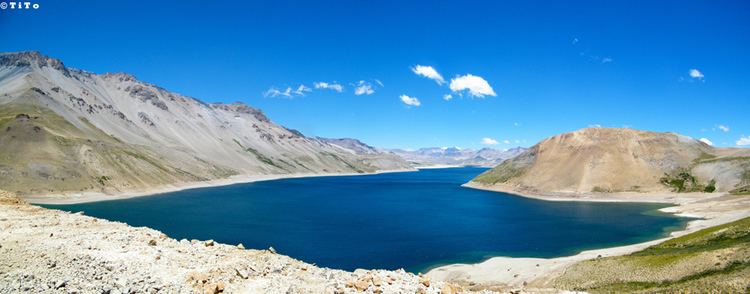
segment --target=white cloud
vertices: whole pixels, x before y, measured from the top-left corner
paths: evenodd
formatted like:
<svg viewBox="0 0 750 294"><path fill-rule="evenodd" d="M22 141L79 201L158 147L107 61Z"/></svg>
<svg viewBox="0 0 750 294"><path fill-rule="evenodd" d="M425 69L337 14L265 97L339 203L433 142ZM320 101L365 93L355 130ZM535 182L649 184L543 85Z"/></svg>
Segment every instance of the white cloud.
<svg viewBox="0 0 750 294"><path fill-rule="evenodd" d="M506 144L510 144L511 143L510 140L506 140L508 139L502 141L504 142L502 143Z"/></svg>
<svg viewBox="0 0 750 294"><path fill-rule="evenodd" d="M354 94L358 96L361 95L369 95L375 93L375 91L372 84L363 80L360 80L356 85Z"/></svg>
<svg viewBox="0 0 750 294"><path fill-rule="evenodd" d="M592 124L587 127L591 128L602 128L602 125L598 124Z"/></svg>
<svg viewBox="0 0 750 294"><path fill-rule="evenodd" d="M420 106L421 104L418 98L414 97L411 97L407 95L400 95L400 99L404 104L412 106Z"/></svg>
<svg viewBox="0 0 750 294"><path fill-rule="evenodd" d="M736 143L737 146L746 146L750 145L750 136L746 136L748 137L740 137L740 138Z"/></svg>
<svg viewBox="0 0 750 294"><path fill-rule="evenodd" d="M307 92L311 92L312 90L308 87L307 87L302 84L300 84L297 89L293 91L293 93L299 96L304 96L305 94L303 93Z"/></svg>
<svg viewBox="0 0 750 294"><path fill-rule="evenodd" d="M416 74L433 80L436 82L440 85L444 84L445 82L444 78L431 66L416 65L412 69L412 71Z"/></svg>
<svg viewBox="0 0 750 294"><path fill-rule="evenodd" d="M578 38L573 38L572 43L573 44L575 45L576 44L580 41L579 40Z"/></svg>
<svg viewBox="0 0 750 294"><path fill-rule="evenodd" d="M482 98L486 95L491 96L496 96L496 94L492 88L486 80L481 77L469 74L462 76L458 76L450 81L450 89L455 92L459 92L467 90L470 96Z"/></svg>
<svg viewBox="0 0 750 294"><path fill-rule="evenodd" d="M276 97L280 96L291 97L291 88L287 88L285 91L281 91L273 87L264 92L264 97Z"/></svg>
<svg viewBox="0 0 750 294"><path fill-rule="evenodd" d="M521 125L519 122L514 122L513 125L517 127Z"/></svg>
<svg viewBox="0 0 750 294"><path fill-rule="evenodd" d="M305 96L305 93L313 91L309 88L302 84L300 84L297 88L293 89L294 88L288 87L283 91L274 87L268 88L270 89L263 93L264 97L280 97L280 96L288 98L292 98L296 96Z"/></svg>
<svg viewBox="0 0 750 294"><path fill-rule="evenodd" d="M613 62L613 59L609 57L605 57L601 59L601 62L604 63L609 63Z"/></svg>
<svg viewBox="0 0 750 294"><path fill-rule="evenodd" d="M331 83L325 82L315 82L314 85L315 89L329 89L340 93L344 90L342 85L335 82Z"/></svg>
<svg viewBox="0 0 750 294"><path fill-rule="evenodd" d="M704 74L700 71L697 69L690 69L689 72L689 76L692 78L697 79L701 79L701 81L704 77Z"/></svg>
<svg viewBox="0 0 750 294"><path fill-rule="evenodd" d="M497 145L498 143L498 141L491 138L486 137L482 139L481 144L486 145Z"/></svg>
<svg viewBox="0 0 750 294"><path fill-rule="evenodd" d="M718 125L718 127L721 131L725 132L729 132L730 130L731 129L727 126L723 125Z"/></svg>
<svg viewBox="0 0 750 294"><path fill-rule="evenodd" d="M707 145L712 146L713 146L713 144L709 139L705 138L700 138L699 141L700 141L707 144Z"/></svg>
<svg viewBox="0 0 750 294"><path fill-rule="evenodd" d="M447 101L451 100L454 97L450 94L445 94L444 96L443 94L443 99Z"/></svg>

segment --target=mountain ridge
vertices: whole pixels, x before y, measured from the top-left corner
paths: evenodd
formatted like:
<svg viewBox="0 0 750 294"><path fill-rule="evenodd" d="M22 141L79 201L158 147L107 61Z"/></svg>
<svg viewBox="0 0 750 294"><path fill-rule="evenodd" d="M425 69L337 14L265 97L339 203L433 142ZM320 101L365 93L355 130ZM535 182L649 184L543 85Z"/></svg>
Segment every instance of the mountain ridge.
<svg viewBox="0 0 750 294"><path fill-rule="evenodd" d="M0 185L21 195L67 192L92 192L116 193L162 185L219 179L237 175L363 173L410 168L408 164L394 155L382 153L352 154L335 145L273 123L262 111L240 102L228 103L207 103L195 98L171 92L159 86L138 80L132 75L124 73L96 74L68 67L60 60L33 52L0 53L0 133L0 145L17 147L0 155Z"/></svg>
<svg viewBox="0 0 750 294"><path fill-rule="evenodd" d="M517 147L506 149L496 149L487 147L477 150L468 148L448 147L427 147L414 150L392 149L385 149L385 151L398 155L414 165L419 166L473 166L492 167L506 160L515 157L527 149L522 147Z"/></svg>

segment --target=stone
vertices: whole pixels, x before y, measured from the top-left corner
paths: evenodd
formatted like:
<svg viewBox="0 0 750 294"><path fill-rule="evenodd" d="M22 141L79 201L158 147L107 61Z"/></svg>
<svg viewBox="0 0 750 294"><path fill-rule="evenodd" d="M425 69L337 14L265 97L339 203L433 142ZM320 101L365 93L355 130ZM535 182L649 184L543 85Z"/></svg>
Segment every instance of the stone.
<svg viewBox="0 0 750 294"><path fill-rule="evenodd" d="M275 249L273 247L269 247L268 251L269 251L274 254L275 254L277 253Z"/></svg>
<svg viewBox="0 0 750 294"><path fill-rule="evenodd" d="M243 270L239 269L235 269L236 273L236 275L243 279L248 279L249 276L247 272Z"/></svg>
<svg viewBox="0 0 750 294"><path fill-rule="evenodd" d="M440 294L455 294L460 293L460 289L456 286L453 285L449 283L444 283L443 287L441 289Z"/></svg>
<svg viewBox="0 0 750 294"><path fill-rule="evenodd" d="M66 286L67 282L66 280L61 280L59 281L55 284L54 289L58 289Z"/></svg>
<svg viewBox="0 0 750 294"><path fill-rule="evenodd" d="M157 243L155 239L151 239L148 243L149 246L156 246L157 244Z"/></svg>
<svg viewBox="0 0 750 294"><path fill-rule="evenodd" d="M430 281L429 277L424 276L420 276L419 279L419 283L425 286L426 287L430 287L431 282Z"/></svg>
<svg viewBox="0 0 750 294"><path fill-rule="evenodd" d="M368 289L369 287L369 282L363 279L360 279L353 284L354 288L358 290L359 291L364 291Z"/></svg>
<svg viewBox="0 0 750 294"><path fill-rule="evenodd" d="M204 244L206 247L210 247L215 245L215 241L213 240L208 240L204 242Z"/></svg>
<svg viewBox="0 0 750 294"><path fill-rule="evenodd" d="M237 248L243 250L245 249L244 245L241 243L237 245Z"/></svg>

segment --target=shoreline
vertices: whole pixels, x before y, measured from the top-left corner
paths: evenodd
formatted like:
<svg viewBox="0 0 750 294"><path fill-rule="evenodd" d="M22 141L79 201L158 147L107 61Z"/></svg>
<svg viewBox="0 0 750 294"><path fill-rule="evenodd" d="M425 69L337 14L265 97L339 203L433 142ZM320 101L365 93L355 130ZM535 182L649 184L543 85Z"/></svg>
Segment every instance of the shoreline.
<svg viewBox="0 0 750 294"><path fill-rule="evenodd" d="M672 232L666 237L634 244L597 249L585 250L573 255L553 258L535 258L498 256L489 258L479 263L466 264L460 263L440 266L431 269L425 274L436 280L480 287L534 288L539 289L551 288L550 282L562 274L566 268L578 262L601 257L626 255L669 240L703 229L735 221L750 216L750 199L741 195L733 195L726 193L654 193L601 193L591 194L557 193L535 194L523 191L516 191L506 187L489 187L469 182L463 185L463 187L489 191L506 193L512 196L548 201L560 201L654 203L673 204L658 210L679 217L696 218L687 222L685 228Z"/></svg>
<svg viewBox="0 0 750 294"><path fill-rule="evenodd" d="M0 190L0 253L0 293L262 293L383 293L471 293L448 283L426 280L422 277L400 270L367 270L345 271L321 267L278 253L273 249L247 249L241 244L225 244L209 240L174 239L157 230L146 227L135 227L124 223L28 204L11 193Z"/></svg>
<svg viewBox="0 0 750 294"><path fill-rule="evenodd" d="M415 172L419 169L398 169L396 170L385 170L366 173L323 173L319 174L309 173L285 174L255 175L237 175L226 178L206 181L180 183L180 184L165 185L143 190L127 191L109 194L102 192L77 192L45 194L45 196L36 195L20 197L24 200L32 204L53 205L65 205L127 199L141 197L157 196L162 194L200 188L207 188L274 180L299 178L320 177L374 175L387 173L408 172Z"/></svg>
<svg viewBox="0 0 750 294"><path fill-rule="evenodd" d="M672 232L666 237L634 244L605 248L585 250L573 255L553 258L537 258L494 256L477 263L466 264L460 263L444 265L428 269L425 275L437 281L448 282L477 289L499 287L514 288L545 289L551 287L549 283L564 272L566 268L578 262L599 257L624 255L638 251L676 237L750 216L750 199L743 201L743 197L726 193L595 193L585 194L563 193L552 193L536 194L525 191L517 191L504 187L491 187L479 185L475 183L466 183L461 187L507 193L511 196L528 198L547 201L570 201L652 203L671 204L658 210L680 217L698 218L688 222L684 228ZM135 191L112 194L95 192L60 194L38 197L24 197L23 199L34 204L69 204L116 200L138 197L154 196L166 193L184 190L292 178L365 175L401 172L414 172L418 169L387 170L368 173L286 174L266 175L251 175L237 176L216 180L164 186L144 191Z"/></svg>

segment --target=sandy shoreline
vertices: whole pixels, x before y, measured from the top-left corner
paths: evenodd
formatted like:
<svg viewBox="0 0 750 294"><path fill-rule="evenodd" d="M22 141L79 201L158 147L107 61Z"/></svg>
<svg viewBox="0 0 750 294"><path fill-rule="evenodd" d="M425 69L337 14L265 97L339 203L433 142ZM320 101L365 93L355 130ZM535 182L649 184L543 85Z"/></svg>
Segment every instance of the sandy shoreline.
<svg viewBox="0 0 750 294"><path fill-rule="evenodd" d="M676 205L660 209L660 211L683 217L699 218L688 223L685 229L673 232L668 237L636 244L584 251L575 255L556 258L535 258L493 257L477 264L453 264L434 268L427 273L432 279L479 287L492 287L529 288L542 289L551 287L550 282L565 271L567 267L577 262L600 257L623 255L639 251L664 241L710 227L732 222L750 216L750 197L720 193L682 193L678 195L674 193L601 193L586 195L561 193L537 195L527 192L518 192L505 187L488 187L470 183L462 186L469 188L508 193L516 196L548 201L575 201L665 203Z"/></svg>
<svg viewBox="0 0 750 294"><path fill-rule="evenodd" d="M171 185L165 185L145 190L129 191L111 194L100 192L77 192L27 196L22 197L25 201L35 204L74 204L103 201L127 199L129 198L153 196L173 192L191 189L223 186L273 180L284 179L314 177L343 176L376 175L375 174L402 172L410 172L417 171L417 169L402 169L398 170L392 170L378 171L370 173L329 173L315 174L311 173L297 174L250 175L240 175L227 178L207 181L193 182Z"/></svg>

